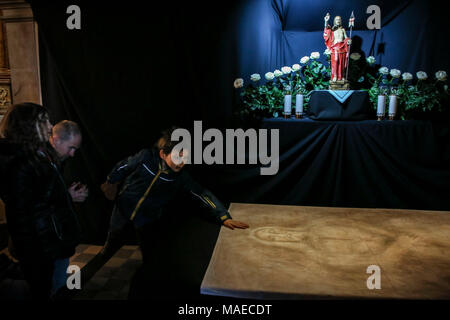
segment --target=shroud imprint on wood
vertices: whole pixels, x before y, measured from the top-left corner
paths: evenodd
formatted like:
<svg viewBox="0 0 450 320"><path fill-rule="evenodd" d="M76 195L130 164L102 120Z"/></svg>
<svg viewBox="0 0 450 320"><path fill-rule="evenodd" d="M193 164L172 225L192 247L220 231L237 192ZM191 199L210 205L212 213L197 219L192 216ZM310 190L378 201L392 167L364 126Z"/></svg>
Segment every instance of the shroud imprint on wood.
<svg viewBox="0 0 450 320"><path fill-rule="evenodd" d="M257 299L300 299L304 298L333 299L357 298L406 299L450 299L450 212L389 209L370 209L268 205L232 203L229 211L234 219L248 223L251 228L244 230L222 228L201 287L201 294ZM367 273L367 268L372 265L379 266L381 289L368 289L367 281L373 272Z"/></svg>

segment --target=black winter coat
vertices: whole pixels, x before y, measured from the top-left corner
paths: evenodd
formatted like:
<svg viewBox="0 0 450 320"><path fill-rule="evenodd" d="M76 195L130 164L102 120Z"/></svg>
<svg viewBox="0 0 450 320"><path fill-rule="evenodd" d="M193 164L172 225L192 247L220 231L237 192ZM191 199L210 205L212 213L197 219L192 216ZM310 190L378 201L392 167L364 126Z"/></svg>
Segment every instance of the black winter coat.
<svg viewBox="0 0 450 320"><path fill-rule="evenodd" d="M220 201L208 190L204 188L191 178L188 172L184 169L180 172L175 172L165 166L165 162L161 159L156 149L143 149L137 154L117 163L108 176L107 181L111 183L123 182L123 186L121 189L117 198L117 203L123 216L133 221L136 226L140 227L158 219L160 217L162 208L172 201L176 201L178 192L183 191L189 193L192 197L200 202L208 211L211 217L221 225L226 219L231 219L231 215Z"/></svg>
<svg viewBox="0 0 450 320"><path fill-rule="evenodd" d="M46 257L51 259L66 258L74 254L80 235L80 229L78 220L73 210L71 199L58 168L54 162L44 153L40 153L38 162L32 165L20 146L9 143L4 140L0 140L0 196L4 202L8 229L16 252L19 259L33 259L41 257Z"/></svg>

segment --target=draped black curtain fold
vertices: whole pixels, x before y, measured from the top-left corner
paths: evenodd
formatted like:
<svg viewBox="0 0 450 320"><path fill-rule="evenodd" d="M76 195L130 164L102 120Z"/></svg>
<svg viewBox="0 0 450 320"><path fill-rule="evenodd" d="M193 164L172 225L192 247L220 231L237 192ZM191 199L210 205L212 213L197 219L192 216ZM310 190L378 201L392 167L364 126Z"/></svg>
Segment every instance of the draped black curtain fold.
<svg viewBox="0 0 450 320"><path fill-rule="evenodd" d="M280 136L280 166L277 176L261 176L258 167L245 169L235 165L230 167L216 166L209 175L232 186L232 190L219 190L236 202L318 206L421 209L426 210L450 210L450 199L447 195L450 188L450 148L448 126L425 121L395 121L325 122L267 119L262 123L262 127L269 130L278 129Z"/></svg>

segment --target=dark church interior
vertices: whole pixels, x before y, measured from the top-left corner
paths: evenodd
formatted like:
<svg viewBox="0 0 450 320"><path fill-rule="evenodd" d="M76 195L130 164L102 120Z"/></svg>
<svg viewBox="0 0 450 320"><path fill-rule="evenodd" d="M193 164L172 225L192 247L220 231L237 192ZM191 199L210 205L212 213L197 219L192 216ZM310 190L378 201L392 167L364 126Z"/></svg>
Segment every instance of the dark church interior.
<svg viewBox="0 0 450 320"><path fill-rule="evenodd" d="M51 299L65 302L111 300L164 301L171 304L175 314L189 314L188 304L193 307L215 303L239 305L263 304L303 300L450 300L450 99L445 72L450 72L447 13L433 1L417 0L376 1L280 0L121 2L103 1L0 0L0 118L6 119L11 106L28 102L46 107L52 125L66 119L79 124L83 143L64 163L61 170L66 186L78 181L90 191L85 201L73 204L82 232L69 264L80 267L81 289L62 287ZM132 223L127 224L118 243L105 255L101 253L108 235L111 216L119 202L106 198L101 186L132 161L129 157L155 145L164 130L174 126L187 129L193 139L192 160L197 149L204 158L210 140L201 135L208 131L224 137L223 161L191 163L182 169L217 198L200 196L193 192L178 192L161 210L157 226L143 242L151 248L150 261L143 263L139 237ZM339 54L325 55L324 18L328 12L332 19L340 14L345 32L350 72L368 72L353 79L343 90L352 94L339 101L330 91L332 79L325 71ZM0 202L0 302L33 300L17 257L11 256L11 238L7 223L8 201ZM226 134L231 129L253 130L261 147L261 132L278 133L276 142L273 137L267 148L272 155L276 143L279 157L275 174L261 175L261 157L251 163L252 142L244 149L234 148L242 163L225 162L230 151ZM229 229L209 213L222 203L233 219L249 224L249 228ZM386 92L386 114L381 120L376 103L383 91L391 88L399 96L397 111L388 119L390 98ZM160 183L171 181L171 170L146 168L156 179L145 182L143 201L161 171ZM285 87L304 77L305 81L286 109L286 92L275 88L277 83ZM381 266L381 288L369 288L369 265ZM444 93L433 100L420 93L408 100L423 83ZM304 92L305 113L294 113L300 92ZM373 17L368 8L374 5L380 9L380 16ZM325 66L313 77L306 72L316 66ZM371 86L377 75L390 81ZM379 27L370 27L370 20L379 18ZM2 189L8 190L7 179L1 177ZM259 95L258 106L247 102ZM349 17L355 15L350 37ZM126 183L117 185L126 194ZM382 66L390 70L383 77ZM263 101L275 101L271 107Z"/></svg>

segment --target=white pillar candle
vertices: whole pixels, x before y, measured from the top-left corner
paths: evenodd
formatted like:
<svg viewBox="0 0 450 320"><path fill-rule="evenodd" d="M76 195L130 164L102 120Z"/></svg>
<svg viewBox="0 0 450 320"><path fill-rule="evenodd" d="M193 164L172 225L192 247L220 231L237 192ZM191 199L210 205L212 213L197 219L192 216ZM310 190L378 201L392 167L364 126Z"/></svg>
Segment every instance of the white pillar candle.
<svg viewBox="0 0 450 320"><path fill-rule="evenodd" d="M397 97L398 96L392 95L390 96L389 97L389 114L390 116L394 116L396 114L397 108Z"/></svg>
<svg viewBox="0 0 450 320"><path fill-rule="evenodd" d="M303 106L304 96L300 94L297 94L296 97L296 114L302 114L303 112Z"/></svg>
<svg viewBox="0 0 450 320"><path fill-rule="evenodd" d="M377 115L381 116L385 114L385 108L386 100L386 96L382 95L379 95L378 97L377 114Z"/></svg>
<svg viewBox="0 0 450 320"><path fill-rule="evenodd" d="M285 95L284 98L284 111L285 115L290 115L292 110L291 99L292 101L292 96L290 95Z"/></svg>

